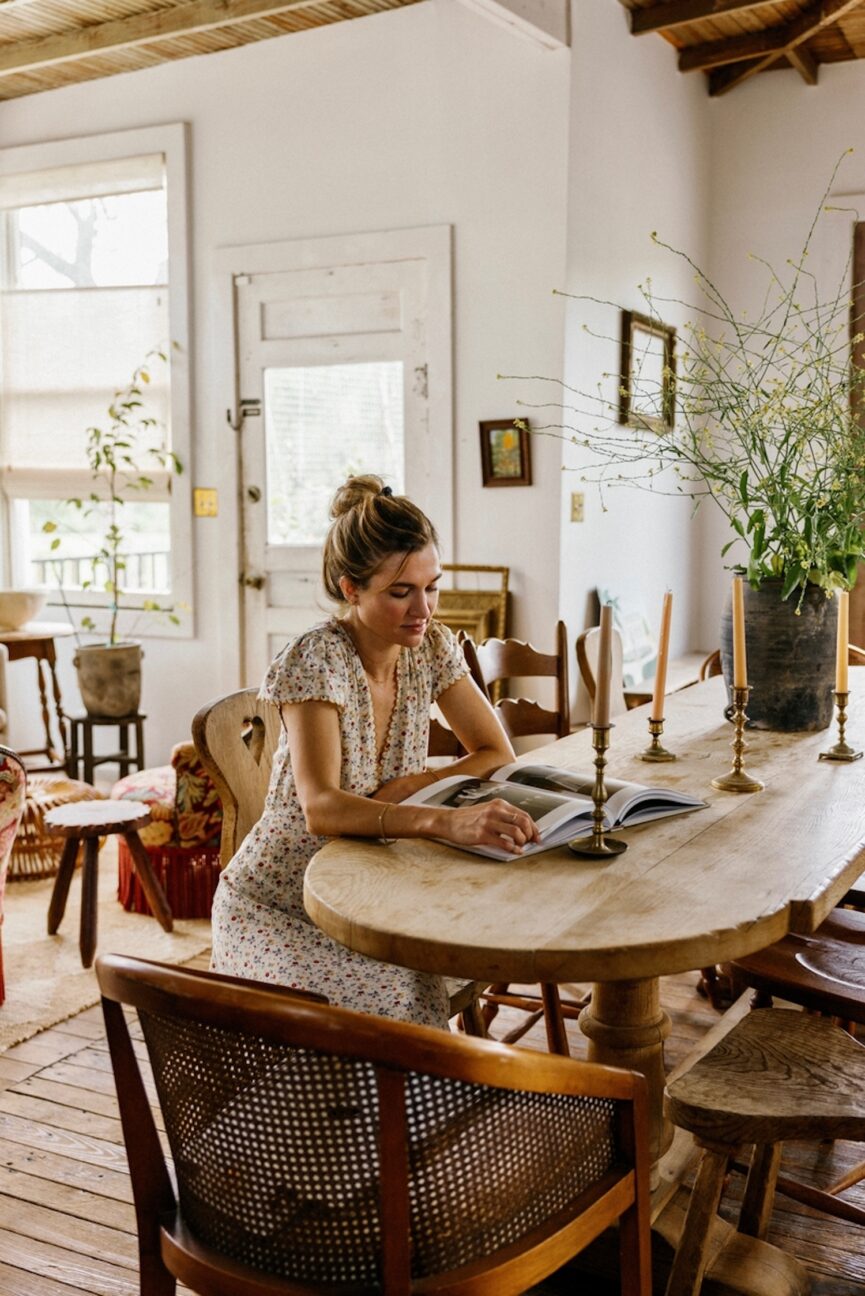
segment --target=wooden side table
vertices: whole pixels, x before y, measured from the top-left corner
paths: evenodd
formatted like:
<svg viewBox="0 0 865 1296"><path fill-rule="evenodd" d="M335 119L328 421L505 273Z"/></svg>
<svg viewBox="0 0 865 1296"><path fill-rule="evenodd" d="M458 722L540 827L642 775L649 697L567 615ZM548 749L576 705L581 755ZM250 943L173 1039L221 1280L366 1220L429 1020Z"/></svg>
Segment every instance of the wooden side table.
<svg viewBox="0 0 865 1296"><path fill-rule="evenodd" d="M152 870L148 854L138 835L138 829L151 822L149 808L129 802L106 800L64 805L50 811L44 817L48 832L66 839L49 906L47 928L49 936L56 934L63 917L80 841L85 845L83 868L79 942L82 966L91 967L96 947L99 837L120 833L126 842L152 912L166 932L173 930L173 917L164 893Z"/></svg>
<svg viewBox="0 0 865 1296"><path fill-rule="evenodd" d="M45 747L20 752L29 771L36 772L63 771L67 764L64 717L61 694L56 668L55 639L73 634L73 628L65 623L39 623L33 622L17 630L0 630L0 642L6 646L10 662L30 657L36 660L40 705L46 740ZM60 736L59 746L54 742L49 697L49 684L56 721ZM42 762L33 763L32 757L45 757Z"/></svg>
<svg viewBox="0 0 865 1296"><path fill-rule="evenodd" d="M67 756L67 771L70 777L92 783L95 768L105 763L116 763L120 771L119 777L124 777L132 770L139 771L144 768L144 743L143 726L146 716L138 712L122 717L97 716L87 715L68 717L69 729L69 744ZM107 754L93 755L93 729L105 726L117 727L119 750ZM134 750L130 746L130 735L134 736Z"/></svg>

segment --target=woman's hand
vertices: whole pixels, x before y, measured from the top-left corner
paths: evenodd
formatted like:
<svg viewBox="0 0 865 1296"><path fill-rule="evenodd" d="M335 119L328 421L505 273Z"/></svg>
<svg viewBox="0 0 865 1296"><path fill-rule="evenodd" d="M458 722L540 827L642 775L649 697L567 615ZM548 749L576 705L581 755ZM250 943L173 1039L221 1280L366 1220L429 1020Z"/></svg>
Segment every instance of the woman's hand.
<svg viewBox="0 0 865 1296"><path fill-rule="evenodd" d="M483 845L505 850L517 855L521 854L525 844L540 841L540 835L536 825L529 815L500 798L474 805L443 811L441 830L437 835L457 845Z"/></svg>

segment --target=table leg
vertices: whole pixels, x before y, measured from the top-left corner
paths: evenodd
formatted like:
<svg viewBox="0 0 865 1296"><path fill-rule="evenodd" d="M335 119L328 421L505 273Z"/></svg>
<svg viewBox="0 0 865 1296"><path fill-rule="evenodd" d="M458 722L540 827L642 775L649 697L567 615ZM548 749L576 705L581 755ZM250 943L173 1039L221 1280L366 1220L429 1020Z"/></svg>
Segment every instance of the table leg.
<svg viewBox="0 0 865 1296"><path fill-rule="evenodd" d="M59 681L56 669L56 651L52 640L46 646L45 660L48 666L51 682L56 714L59 727L61 744L63 749L64 762L68 759L66 726Z"/></svg>
<svg viewBox="0 0 865 1296"><path fill-rule="evenodd" d="M165 931L173 930L173 919L168 901L158 880L153 872L149 856L136 831L128 830L123 835L131 854L143 889L151 910Z"/></svg>
<svg viewBox="0 0 865 1296"><path fill-rule="evenodd" d="M54 935L57 931L64 915L69 890L75 866L79 843L77 838L67 838L64 843L63 852L54 884L48 910L47 931L49 935Z"/></svg>
<svg viewBox="0 0 865 1296"><path fill-rule="evenodd" d="M589 1040L589 1060L639 1071L646 1077L649 1091L649 1123L651 1160L654 1167L673 1140L672 1125L663 1117L663 1095L665 1083L663 1044L671 1029L670 1019L660 1006L658 978L640 980L597 983L593 985L590 1003L579 1016L580 1028Z"/></svg>
<svg viewBox="0 0 865 1296"><path fill-rule="evenodd" d="M94 768L93 753L93 726L89 721L85 721L82 726L83 730L83 757L84 781L91 784L93 783Z"/></svg>
<svg viewBox="0 0 865 1296"><path fill-rule="evenodd" d="M557 1053L566 1057L571 1055L563 1016L558 988L557 984L547 983L542 983L541 988L548 1049L551 1053Z"/></svg>
<svg viewBox="0 0 865 1296"><path fill-rule="evenodd" d="M83 865L80 924L80 951L82 966L90 967L93 961L96 945L98 889L98 863L99 841L97 835L85 838L85 856Z"/></svg>

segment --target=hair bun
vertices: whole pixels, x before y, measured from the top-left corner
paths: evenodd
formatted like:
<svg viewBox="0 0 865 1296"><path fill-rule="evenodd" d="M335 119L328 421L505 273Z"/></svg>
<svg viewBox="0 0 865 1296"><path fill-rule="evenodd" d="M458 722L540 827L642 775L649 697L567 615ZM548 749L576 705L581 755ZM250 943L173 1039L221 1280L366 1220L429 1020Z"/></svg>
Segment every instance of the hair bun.
<svg viewBox="0 0 865 1296"><path fill-rule="evenodd" d="M350 478L337 490L331 503L330 518L336 519L352 510L369 498L384 493L384 484L382 479L376 475L370 474Z"/></svg>

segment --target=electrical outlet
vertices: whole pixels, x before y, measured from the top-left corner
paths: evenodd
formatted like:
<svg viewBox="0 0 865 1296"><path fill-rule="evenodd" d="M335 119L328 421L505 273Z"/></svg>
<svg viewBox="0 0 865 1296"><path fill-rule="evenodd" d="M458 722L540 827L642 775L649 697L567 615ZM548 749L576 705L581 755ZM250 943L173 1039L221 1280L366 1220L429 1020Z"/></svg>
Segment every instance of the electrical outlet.
<svg viewBox="0 0 865 1296"><path fill-rule="evenodd" d="M194 516L199 517L215 517L218 513L218 497L216 489L208 488L194 488L193 497Z"/></svg>
<svg viewBox="0 0 865 1296"><path fill-rule="evenodd" d="M571 509L570 520L574 523L582 523L584 520L584 496L583 492L571 492Z"/></svg>

